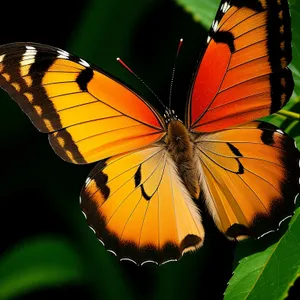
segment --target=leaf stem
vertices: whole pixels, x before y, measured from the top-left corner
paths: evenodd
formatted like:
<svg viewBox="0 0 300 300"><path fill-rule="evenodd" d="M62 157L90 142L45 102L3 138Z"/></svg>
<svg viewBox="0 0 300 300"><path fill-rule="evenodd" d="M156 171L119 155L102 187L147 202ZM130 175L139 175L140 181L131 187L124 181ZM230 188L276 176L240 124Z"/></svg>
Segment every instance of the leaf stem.
<svg viewBox="0 0 300 300"><path fill-rule="evenodd" d="M293 112L285 110L281 110L276 113L278 115L285 116L292 119L296 120L300 120L300 114Z"/></svg>

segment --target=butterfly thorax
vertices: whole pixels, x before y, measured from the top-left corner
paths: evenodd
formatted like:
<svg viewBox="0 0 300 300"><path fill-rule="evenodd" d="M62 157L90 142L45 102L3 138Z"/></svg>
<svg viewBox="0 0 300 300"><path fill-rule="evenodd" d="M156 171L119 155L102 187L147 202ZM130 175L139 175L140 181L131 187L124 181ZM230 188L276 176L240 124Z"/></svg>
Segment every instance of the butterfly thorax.
<svg viewBox="0 0 300 300"><path fill-rule="evenodd" d="M169 122L168 127L168 131L165 140L168 150L177 167L178 173L189 192L193 197L198 198L200 192L199 185L200 172L199 171L195 149L195 146L193 137L183 123L178 120L174 119Z"/></svg>

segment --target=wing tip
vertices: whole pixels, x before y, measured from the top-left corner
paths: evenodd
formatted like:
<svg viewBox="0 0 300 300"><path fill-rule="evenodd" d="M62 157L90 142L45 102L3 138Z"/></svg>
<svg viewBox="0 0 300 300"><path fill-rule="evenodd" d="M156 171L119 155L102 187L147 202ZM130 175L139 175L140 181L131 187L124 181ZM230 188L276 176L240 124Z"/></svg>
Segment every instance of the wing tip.
<svg viewBox="0 0 300 300"><path fill-rule="evenodd" d="M79 164L86 164L88 163L80 152L76 144L73 140L71 135L68 133L66 129L64 129L59 131L51 133L48 136L49 143L55 153L65 161L70 163Z"/></svg>

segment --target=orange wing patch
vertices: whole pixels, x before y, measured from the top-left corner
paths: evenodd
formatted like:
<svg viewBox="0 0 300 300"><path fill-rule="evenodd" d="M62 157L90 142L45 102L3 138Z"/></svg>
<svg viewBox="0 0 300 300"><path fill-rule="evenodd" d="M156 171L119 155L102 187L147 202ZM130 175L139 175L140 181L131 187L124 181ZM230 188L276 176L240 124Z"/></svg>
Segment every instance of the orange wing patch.
<svg viewBox="0 0 300 300"><path fill-rule="evenodd" d="M294 200L299 192L299 179L300 175L299 164L299 152L295 146L294 141L276 127L266 123L253 122L242 126L236 127L219 132L205 135L199 137L198 147L204 175L201 185L204 191L206 203L219 229L229 237L238 239L248 236L260 237L264 233L277 228L281 220L292 215L294 207Z"/></svg>
<svg viewBox="0 0 300 300"><path fill-rule="evenodd" d="M179 178L174 164L164 148L157 146L153 147L110 158L110 159L97 165L89 176L81 194L81 206L91 227L95 230L98 237L106 247L121 258L131 260L139 264L149 261L161 264L170 260L177 260L186 252L198 248L203 244L204 232L201 222L201 217L191 198Z"/></svg>
<svg viewBox="0 0 300 300"><path fill-rule="evenodd" d="M289 99L293 90L294 84L291 73L287 66L291 60L291 30L289 10L287 1L252 1L243 2L236 0L223 1L210 31L208 39L208 45L194 78L187 115L187 124L191 131L198 132L211 132L221 130L231 126L242 124L278 111Z"/></svg>
<svg viewBox="0 0 300 300"><path fill-rule="evenodd" d="M114 79L82 60L77 58L62 50L48 46L31 43L16 43L0 46L0 84L20 106L29 117L33 123L40 131L50 133L49 138L51 144L56 153L66 161L79 164L93 162L110 156L140 148L153 143L161 139L165 133L163 120L155 110L136 94Z"/></svg>

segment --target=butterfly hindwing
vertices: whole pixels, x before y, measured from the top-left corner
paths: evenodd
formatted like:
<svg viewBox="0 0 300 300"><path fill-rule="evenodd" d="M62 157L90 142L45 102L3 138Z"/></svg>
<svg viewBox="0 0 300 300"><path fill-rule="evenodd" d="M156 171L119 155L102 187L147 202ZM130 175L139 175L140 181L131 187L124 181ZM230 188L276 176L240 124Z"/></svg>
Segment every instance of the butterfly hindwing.
<svg viewBox="0 0 300 300"><path fill-rule="evenodd" d="M0 46L0 86L7 91L29 117L33 123L40 131L49 133L49 141L56 153L65 160L76 164L89 163L117 154L145 146L157 141L164 135L163 121L153 108L137 95L122 84L88 63L60 49L44 45L32 43L16 43Z"/></svg>
<svg viewBox="0 0 300 300"><path fill-rule="evenodd" d="M294 84L291 72L287 67L291 60L291 23L288 4L287 0L278 1L266 0L243 1L237 0L223 0L209 33L206 49L194 77L187 110L187 126L194 132L212 132L224 129L231 126L242 124L278 111L290 98Z"/></svg>
<svg viewBox="0 0 300 300"><path fill-rule="evenodd" d="M121 258L131 260L139 264L149 261L161 264L167 261L179 259L184 252L196 249L202 245L204 237L204 233L199 212L178 176L174 163L163 146L153 146L145 149L113 157L97 165L89 176L81 194L81 205L89 223L105 246Z"/></svg>
<svg viewBox="0 0 300 300"><path fill-rule="evenodd" d="M230 238L242 238L246 236L259 237L269 231L277 229L280 221L293 214L295 201L299 191L299 179L300 175L299 152L292 138L285 134L274 126L263 122L254 122L228 129L219 132L207 134L199 137L197 145L204 175L201 185L204 192L205 202L219 229Z"/></svg>

